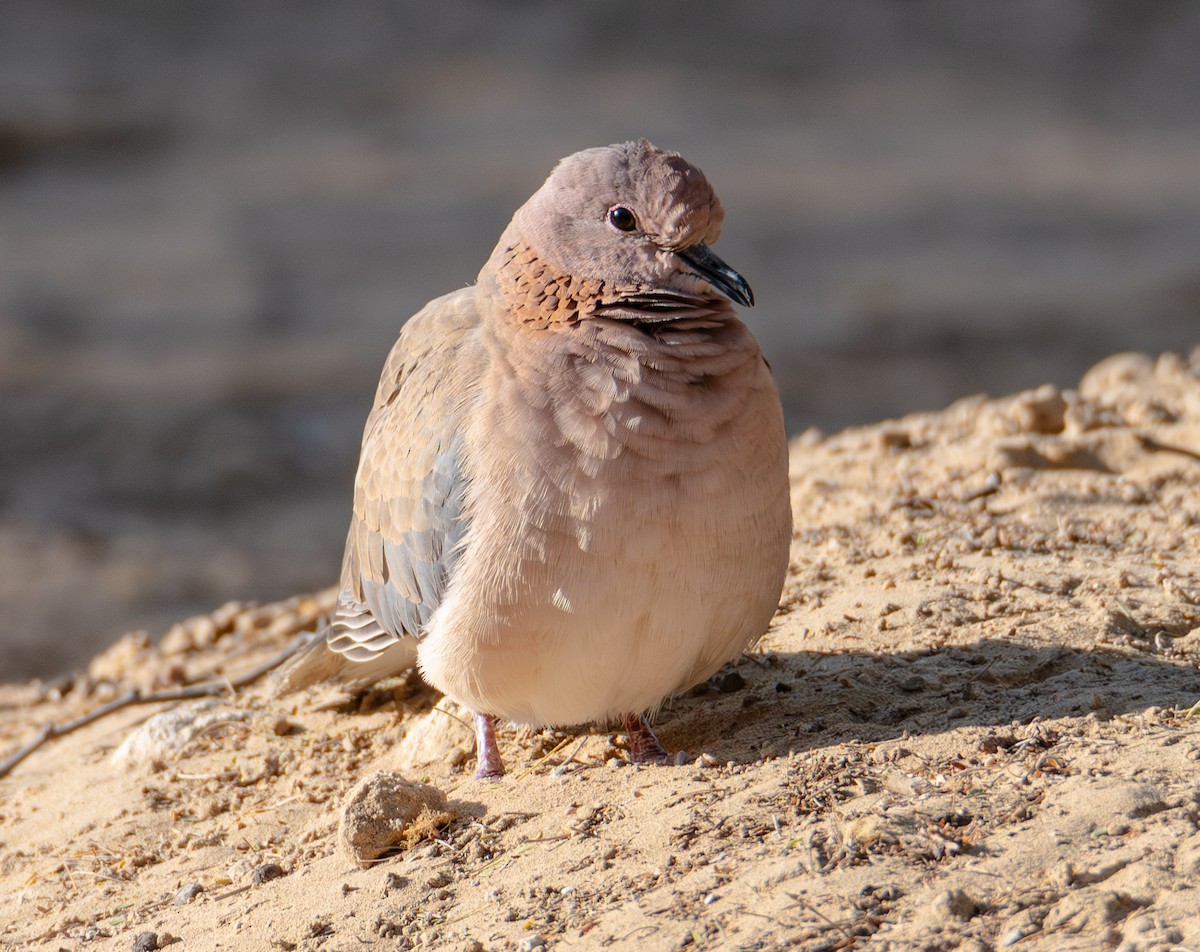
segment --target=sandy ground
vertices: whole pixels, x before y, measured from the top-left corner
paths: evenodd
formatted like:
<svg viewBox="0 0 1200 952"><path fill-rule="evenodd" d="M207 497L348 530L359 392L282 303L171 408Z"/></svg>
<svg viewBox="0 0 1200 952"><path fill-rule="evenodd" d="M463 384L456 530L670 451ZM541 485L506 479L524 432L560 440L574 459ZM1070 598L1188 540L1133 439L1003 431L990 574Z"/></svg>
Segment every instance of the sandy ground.
<svg viewBox="0 0 1200 952"><path fill-rule="evenodd" d="M505 730L500 741L511 773L496 784L470 778L470 731L414 677L351 700L328 693L272 697L265 682L227 698L185 706L166 737L182 746L112 762L114 752L156 708L130 708L44 746L0 783L0 947L15 949L519 949L554 948L1176 950L1200 949L1200 801L1195 780L1200 746L1200 355L1114 356L1091 370L1073 391L1045 388L998 400L970 398L941 411L793 442L792 473L797 532L781 610L761 643L732 669L665 707L656 721L665 745L686 753L679 767L629 767L619 738L603 732ZM162 687L248 669L313 622L330 600L325 593L260 608L235 605L174 627L156 645L130 635L72 682L15 684L0 689L0 750L16 747L43 725L82 713L131 686ZM351 786L379 769L433 784L447 801L406 828L401 847L362 869L340 845L337 829Z"/></svg>

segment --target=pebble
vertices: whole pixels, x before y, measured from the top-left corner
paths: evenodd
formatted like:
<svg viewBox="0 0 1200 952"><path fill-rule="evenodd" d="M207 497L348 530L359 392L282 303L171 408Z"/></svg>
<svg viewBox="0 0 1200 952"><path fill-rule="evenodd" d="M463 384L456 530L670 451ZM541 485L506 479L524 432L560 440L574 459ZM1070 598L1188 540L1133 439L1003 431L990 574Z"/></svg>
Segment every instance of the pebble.
<svg viewBox="0 0 1200 952"><path fill-rule="evenodd" d="M257 885L282 877L286 874L285 870L277 863L268 863L258 867L253 870L252 875L253 882Z"/></svg>
<svg viewBox="0 0 1200 952"><path fill-rule="evenodd" d="M446 806L446 795L435 787L406 780L402 775L388 771L376 771L359 782L345 797L338 829L338 839L343 851L362 868L369 868L375 859L403 843L404 829L426 809L441 810Z"/></svg>
<svg viewBox="0 0 1200 952"><path fill-rule="evenodd" d="M132 946L133 952L154 952L160 948L157 933L148 931L138 933L134 939Z"/></svg>
<svg viewBox="0 0 1200 952"><path fill-rule="evenodd" d="M183 905L189 903L204 891L204 887L198 883L188 883L177 890L172 899L172 904L177 905Z"/></svg>
<svg viewBox="0 0 1200 952"><path fill-rule="evenodd" d="M536 949L545 947L545 941L543 937L539 935L532 935L522 940L519 945L520 952L532 952Z"/></svg>
<svg viewBox="0 0 1200 952"><path fill-rule="evenodd" d="M968 920L975 916L978 910L978 905L975 900L960 889L952 889L939 894L935 899L933 905L940 917L947 920L952 919Z"/></svg>
<svg viewBox="0 0 1200 952"><path fill-rule="evenodd" d="M729 670L717 674L710 678L710 683L719 693L733 693L742 690L747 685L744 677L736 670Z"/></svg>
<svg viewBox="0 0 1200 952"><path fill-rule="evenodd" d="M111 756L111 762L128 770L157 770L198 736L218 726L249 719L249 711L221 709L215 699L203 699L180 707L172 708L154 715L126 737Z"/></svg>

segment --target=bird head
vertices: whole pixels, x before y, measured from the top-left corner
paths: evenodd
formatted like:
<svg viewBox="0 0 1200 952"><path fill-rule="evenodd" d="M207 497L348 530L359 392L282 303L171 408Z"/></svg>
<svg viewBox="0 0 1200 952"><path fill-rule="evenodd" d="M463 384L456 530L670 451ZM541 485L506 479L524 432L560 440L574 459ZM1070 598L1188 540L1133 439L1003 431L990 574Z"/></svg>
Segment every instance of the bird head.
<svg viewBox="0 0 1200 952"><path fill-rule="evenodd" d="M516 213L500 246L525 248L552 273L591 290L592 300L579 308L580 316L599 316L643 322L654 322L729 311L729 301L752 306L754 297L748 283L711 250L724 219L721 204L704 174L676 153L661 151L644 139L575 153L560 162L543 185Z"/></svg>

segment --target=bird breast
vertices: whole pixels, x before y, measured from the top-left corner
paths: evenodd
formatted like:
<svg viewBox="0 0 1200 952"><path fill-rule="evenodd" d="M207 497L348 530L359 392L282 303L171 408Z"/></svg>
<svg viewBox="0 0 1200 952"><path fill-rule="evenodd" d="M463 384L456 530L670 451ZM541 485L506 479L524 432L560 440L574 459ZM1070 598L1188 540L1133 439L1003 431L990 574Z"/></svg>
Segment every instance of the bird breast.
<svg viewBox="0 0 1200 952"><path fill-rule="evenodd" d="M436 686L472 708L529 723L577 723L646 709L713 672L764 631L778 601L790 540L786 448L778 397L758 346L742 323L731 317L655 326L654 334L618 321L595 319L531 334L511 324L494 325L484 333L489 358L479 386L493 396L477 404L467 427L466 510L470 521L455 574L421 645L421 669Z"/></svg>

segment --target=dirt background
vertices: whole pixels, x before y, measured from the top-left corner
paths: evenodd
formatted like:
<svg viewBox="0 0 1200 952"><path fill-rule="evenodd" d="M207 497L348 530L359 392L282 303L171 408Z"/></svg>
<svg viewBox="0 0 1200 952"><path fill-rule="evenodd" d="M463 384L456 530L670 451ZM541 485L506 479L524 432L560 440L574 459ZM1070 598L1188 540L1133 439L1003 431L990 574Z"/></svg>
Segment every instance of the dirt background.
<svg viewBox="0 0 1200 952"><path fill-rule="evenodd" d="M1186 0L1136 4L1095 0L762 2L596 2L353 0L332 5L285 0L168 4L143 0L3 0L0 20L0 680L53 675L82 664L121 631L154 631L231 599L274 599L327 585L337 574L359 433L383 359L402 321L428 299L471 281L512 212L563 154L640 134L681 151L709 173L729 212L720 251L752 281L760 304L749 316L775 367L793 434L813 424L829 431L943 405L970 392L1005 394L1048 381L1066 387L1105 353L1188 349L1196 343L1200 233L1200 7Z"/></svg>
<svg viewBox="0 0 1200 952"><path fill-rule="evenodd" d="M664 708L656 727L681 764L648 769L625 764L621 738L599 731L502 730L500 746L511 773L495 784L471 779L470 729L414 677L386 682L362 699L325 691L274 698L267 682L219 700L118 712L37 750L0 783L0 948L267 950L627 948L631 949L996 950L1187 952L1200 946L1200 470L1200 350L1190 356L1121 354L1103 361L1069 391L1047 386L1002 399L967 398L945 409L824 436L810 430L792 442L791 467L796 530L781 609L761 643L735 666ZM156 642L132 633L73 678L0 687L0 751L134 687L153 689L236 675L273 654L330 606L330 591L260 607L235 603L175 625ZM380 770L433 784L447 799L399 833L400 847L362 869L340 845L338 825L369 822L350 788Z"/></svg>

